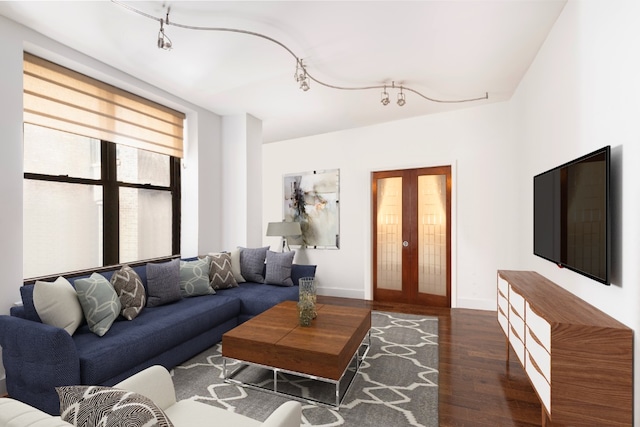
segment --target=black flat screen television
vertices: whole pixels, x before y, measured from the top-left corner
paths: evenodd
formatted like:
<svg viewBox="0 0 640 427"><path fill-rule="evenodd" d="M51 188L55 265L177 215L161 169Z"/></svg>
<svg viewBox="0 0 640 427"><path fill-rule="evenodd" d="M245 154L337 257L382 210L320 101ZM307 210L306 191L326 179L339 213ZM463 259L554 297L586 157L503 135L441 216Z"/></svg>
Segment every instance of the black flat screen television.
<svg viewBox="0 0 640 427"><path fill-rule="evenodd" d="M534 254L606 285L610 284L610 177L610 145L538 175L534 176Z"/></svg>

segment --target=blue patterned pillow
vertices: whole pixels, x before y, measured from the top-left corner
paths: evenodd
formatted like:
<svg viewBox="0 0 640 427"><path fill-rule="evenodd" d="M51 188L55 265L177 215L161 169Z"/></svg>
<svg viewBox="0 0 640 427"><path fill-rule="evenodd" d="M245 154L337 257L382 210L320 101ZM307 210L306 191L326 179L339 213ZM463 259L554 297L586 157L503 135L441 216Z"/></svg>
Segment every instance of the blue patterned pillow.
<svg viewBox="0 0 640 427"><path fill-rule="evenodd" d="M140 426L173 427L172 423L163 411L149 398L134 392L103 386L65 386L56 388L60 403L60 416L62 420L76 426L96 426L105 427Z"/></svg>
<svg viewBox="0 0 640 427"><path fill-rule="evenodd" d="M121 303L115 290L106 278L98 273L94 273L88 278L77 279L74 283L77 295L81 305L90 330L98 336L103 336L109 329L115 320L119 316L121 309Z"/></svg>
<svg viewBox="0 0 640 427"><path fill-rule="evenodd" d="M210 258L206 256L205 258L191 261L180 261L180 290L182 297L188 297L211 294L215 294L215 291L211 288L209 280Z"/></svg>
<svg viewBox="0 0 640 427"><path fill-rule="evenodd" d="M266 255L269 248L269 246L261 248L240 248L240 264L242 277L248 282L264 283L264 279L263 272L264 272Z"/></svg>

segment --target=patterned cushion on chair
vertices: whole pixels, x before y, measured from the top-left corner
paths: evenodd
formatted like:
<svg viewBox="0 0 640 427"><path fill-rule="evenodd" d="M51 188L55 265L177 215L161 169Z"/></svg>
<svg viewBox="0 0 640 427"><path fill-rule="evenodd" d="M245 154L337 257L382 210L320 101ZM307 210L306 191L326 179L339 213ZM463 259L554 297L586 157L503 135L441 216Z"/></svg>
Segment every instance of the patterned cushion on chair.
<svg viewBox="0 0 640 427"><path fill-rule="evenodd" d="M173 427L173 425L166 415L156 404L146 397L133 392L109 387L97 386L64 386L56 388L60 402L60 416L62 420L77 426L119 427L123 426L130 427L144 426Z"/></svg>

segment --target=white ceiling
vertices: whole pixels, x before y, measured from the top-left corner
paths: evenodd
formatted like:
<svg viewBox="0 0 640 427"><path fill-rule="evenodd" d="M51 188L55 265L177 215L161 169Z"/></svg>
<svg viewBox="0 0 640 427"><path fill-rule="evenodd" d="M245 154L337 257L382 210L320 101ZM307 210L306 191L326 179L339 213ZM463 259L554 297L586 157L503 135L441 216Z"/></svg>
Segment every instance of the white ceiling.
<svg viewBox="0 0 640 427"><path fill-rule="evenodd" d="M327 88L313 82L308 92L301 91L294 79L295 59L285 49L263 38L235 33L191 30L169 25L164 28L173 43L173 50L167 52L156 47L159 23L109 1L81 2L50 1L44 2L0 2L0 14L74 49L193 103L221 115L248 113L263 121L264 143L345 129L505 100L511 97L565 4L566 0L548 0L450 1L142 1L123 2L155 17L163 18L170 5L170 22L189 26L237 28L264 34L284 44L303 60L312 76L329 84L348 87L390 84L394 81L419 91L428 97L452 100L482 97L487 92L490 99L458 104L433 103L407 91L405 107L395 105L396 90L389 90L392 101L387 107L380 104L381 90L345 91Z"/></svg>

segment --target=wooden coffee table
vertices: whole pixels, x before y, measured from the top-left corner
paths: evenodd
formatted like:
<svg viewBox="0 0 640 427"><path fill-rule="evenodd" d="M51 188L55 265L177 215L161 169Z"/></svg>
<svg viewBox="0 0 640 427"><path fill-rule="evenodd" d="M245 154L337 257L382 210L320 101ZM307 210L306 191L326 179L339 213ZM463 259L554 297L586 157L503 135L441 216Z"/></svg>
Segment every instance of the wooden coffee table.
<svg viewBox="0 0 640 427"><path fill-rule="evenodd" d="M361 308L336 306L321 304L316 305L317 316L308 327L299 326L298 320L297 303L292 301L286 301L275 306L224 334L222 340L222 351L224 367L224 376L226 382L286 395L296 399L330 406L338 408L368 351L370 344L371 310ZM278 388L279 373L288 374L331 384L335 386L335 400L322 400L296 395ZM262 384L238 380L237 375L248 366L255 366L272 371L273 379L267 387Z"/></svg>

